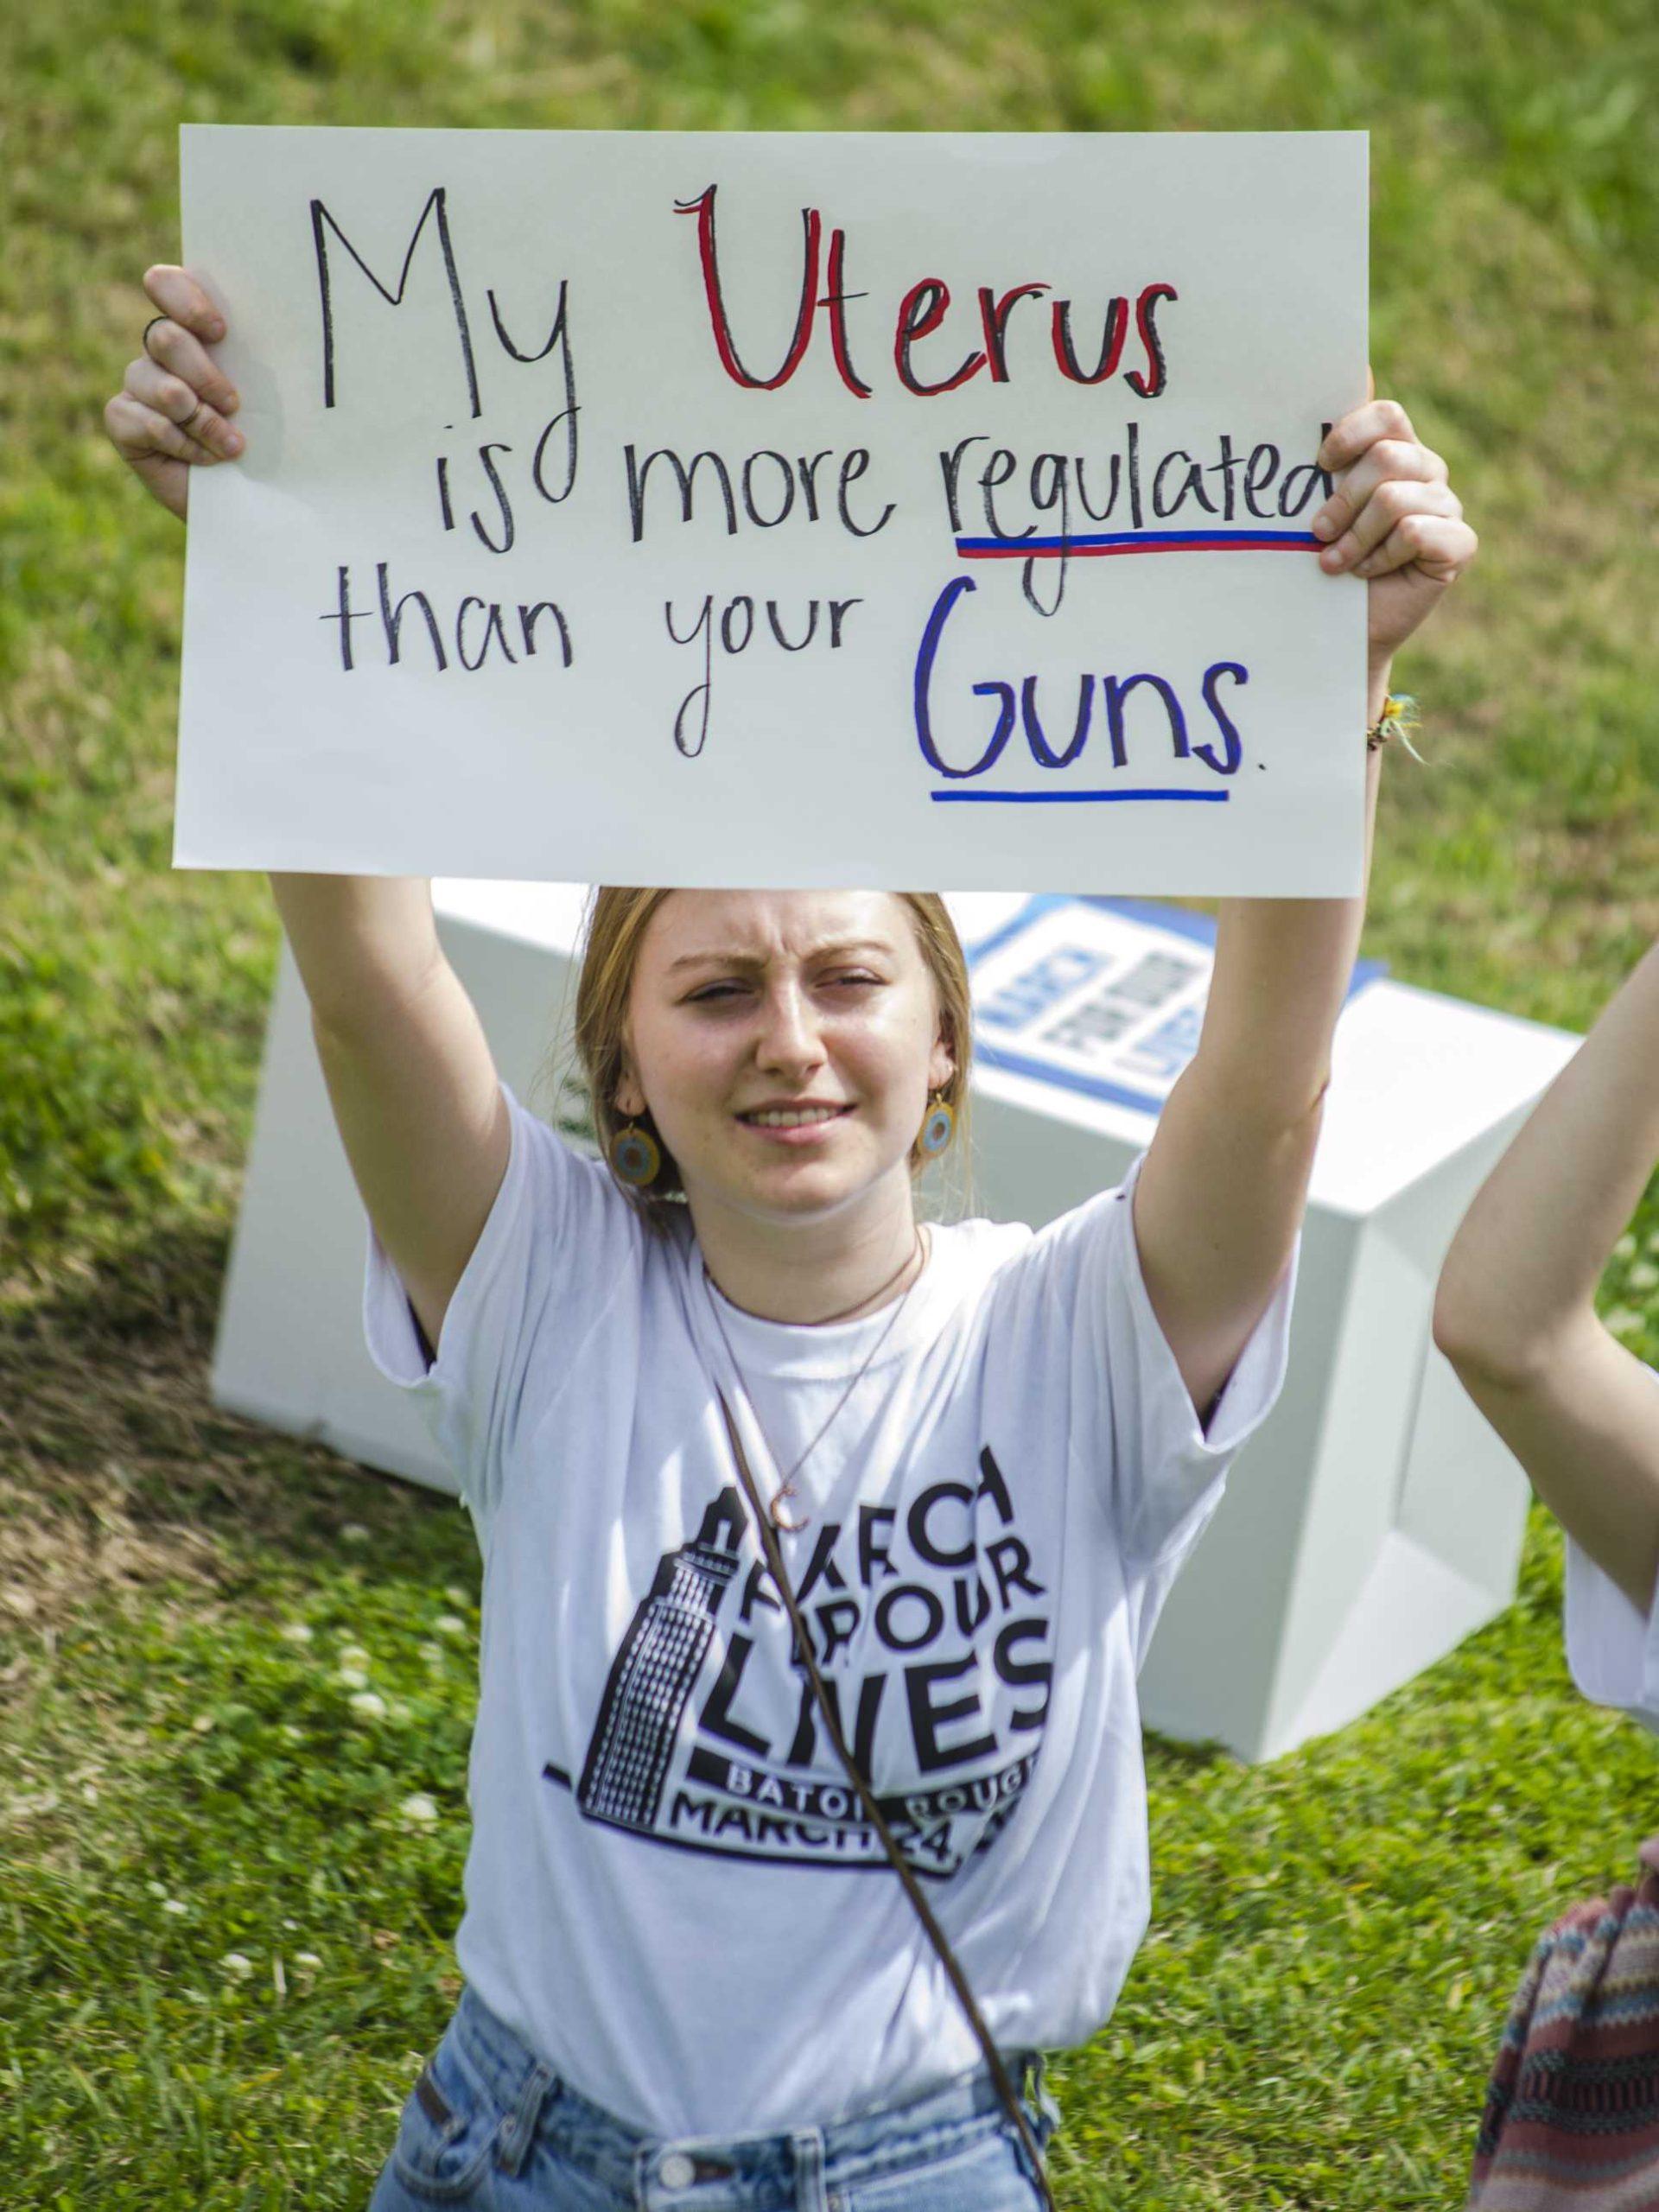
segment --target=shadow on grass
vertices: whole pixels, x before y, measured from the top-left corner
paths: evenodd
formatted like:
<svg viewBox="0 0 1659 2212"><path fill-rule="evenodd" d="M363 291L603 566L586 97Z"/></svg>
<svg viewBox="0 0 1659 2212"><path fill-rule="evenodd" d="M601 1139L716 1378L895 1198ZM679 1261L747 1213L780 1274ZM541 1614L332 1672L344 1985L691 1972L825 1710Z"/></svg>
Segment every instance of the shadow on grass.
<svg viewBox="0 0 1659 2212"><path fill-rule="evenodd" d="M466 1570L471 1540L452 1501L396 1478L372 1474L325 1447L261 1428L212 1405L207 1379L229 1233L219 1225L186 1221L151 1230L142 1241L105 1254L0 1319L0 1610L29 1621L56 1617L100 1591L181 1580L228 1593L276 1560L300 1567L338 1559L345 1528L368 1531L352 1548L353 1563L374 1579L440 1565L447 1574Z"/></svg>
<svg viewBox="0 0 1659 2212"><path fill-rule="evenodd" d="M1200 1772L1219 1766L1240 1767L1243 1764L1228 1746L1217 1739L1187 1742L1168 1737L1151 1729L1143 1727L1143 1741L1148 1758L1155 1758L1161 1768L1168 1771Z"/></svg>

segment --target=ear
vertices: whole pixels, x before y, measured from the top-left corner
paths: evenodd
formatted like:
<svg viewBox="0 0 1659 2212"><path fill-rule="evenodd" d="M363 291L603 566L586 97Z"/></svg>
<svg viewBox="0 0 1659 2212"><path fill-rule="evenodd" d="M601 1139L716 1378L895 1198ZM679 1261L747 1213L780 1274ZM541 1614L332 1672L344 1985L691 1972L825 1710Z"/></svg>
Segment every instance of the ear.
<svg viewBox="0 0 1659 2212"><path fill-rule="evenodd" d="M621 1074L615 1089L613 1102L613 1110L627 1120L636 1120L646 1111L646 1101L628 1062L625 1058Z"/></svg>
<svg viewBox="0 0 1659 2212"><path fill-rule="evenodd" d="M950 1081L956 1071L956 1058L948 1027L942 1027L930 1057L928 1077L928 1086L931 1093L939 1091Z"/></svg>

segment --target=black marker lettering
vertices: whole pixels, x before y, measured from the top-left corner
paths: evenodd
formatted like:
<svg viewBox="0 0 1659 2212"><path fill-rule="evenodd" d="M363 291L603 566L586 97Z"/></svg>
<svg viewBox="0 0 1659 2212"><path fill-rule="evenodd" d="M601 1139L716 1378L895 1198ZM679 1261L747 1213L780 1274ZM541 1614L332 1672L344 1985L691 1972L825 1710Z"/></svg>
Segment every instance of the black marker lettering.
<svg viewBox="0 0 1659 2212"><path fill-rule="evenodd" d="M703 640L703 680L687 692L676 714L672 733L677 749L687 759L700 755L707 739L711 701L713 634L711 595L705 595L701 613L690 632L683 637L675 627L672 601L664 602L665 624L671 639L678 645L692 644L700 634ZM700 696L702 702L694 742L685 734L684 724L687 712Z"/></svg>
<svg viewBox="0 0 1659 2212"><path fill-rule="evenodd" d="M562 611L556 603L544 601L531 605L520 602L518 608L520 621L524 649L527 657L536 653L535 625L543 614L550 614L558 628L563 665L568 668L572 663L572 649L569 628Z"/></svg>
<svg viewBox="0 0 1659 2212"><path fill-rule="evenodd" d="M479 447L479 458L495 494L501 516L502 540L499 544L487 532L476 509L469 518L479 540L492 552L500 554L511 550L516 535L511 503L492 457L494 453L510 453L513 448L504 443L494 442Z"/></svg>
<svg viewBox="0 0 1659 2212"><path fill-rule="evenodd" d="M323 621L337 621L340 626L340 645L342 669L349 673L354 666L349 626L353 621L369 619L365 613L353 611L351 605L349 569L342 564L337 570L338 607L335 612L324 614L317 619Z"/></svg>
<svg viewBox="0 0 1659 2212"><path fill-rule="evenodd" d="M735 535L738 528L736 503L727 465L719 454L708 448L694 455L689 469L674 450L662 448L648 454L642 464L637 461L635 447L631 443L625 447L632 541L639 543L644 537L645 493L652 466L658 461L667 461L677 480L681 496L681 520L688 524L693 519L694 486L697 470L705 462L711 464L725 512L728 535Z"/></svg>
<svg viewBox="0 0 1659 2212"><path fill-rule="evenodd" d="M435 217L466 374L473 417L477 419L482 410L467 312L449 232L445 188L439 187L430 193L409 242L395 292L389 289L362 258L321 199L313 199L310 207L321 313L324 406L331 410L336 404L334 321L330 265L325 226L331 230L384 300L396 308L403 303L415 250L429 217Z"/></svg>
<svg viewBox="0 0 1659 2212"><path fill-rule="evenodd" d="M397 664L400 658L401 631L406 608L414 601L425 620L439 672L445 671L447 663L435 616L426 595L417 589L403 594L392 606L388 582L389 564L384 562L377 564L379 603L390 664Z"/></svg>
<svg viewBox="0 0 1659 2212"><path fill-rule="evenodd" d="M889 502L876 520L867 527L861 526L852 517L848 502L849 485L865 475L869 466L870 455L867 449L857 448L850 450L842 461L837 484L837 508L842 525L858 537L870 537L883 529L895 511L895 503Z"/></svg>

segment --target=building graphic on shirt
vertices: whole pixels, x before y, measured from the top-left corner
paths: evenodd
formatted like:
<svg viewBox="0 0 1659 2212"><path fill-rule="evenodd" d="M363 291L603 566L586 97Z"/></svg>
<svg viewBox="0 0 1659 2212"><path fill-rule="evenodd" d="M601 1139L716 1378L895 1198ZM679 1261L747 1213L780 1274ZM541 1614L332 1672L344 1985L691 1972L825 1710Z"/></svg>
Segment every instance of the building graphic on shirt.
<svg viewBox="0 0 1659 2212"><path fill-rule="evenodd" d="M650 1832L656 1821L685 1711L714 1637L720 1599L737 1571L743 1520L734 1489L728 1489L709 1506L695 1538L661 1557L650 1592L639 1607L613 1664L576 1796L582 1809L592 1817Z"/></svg>
<svg viewBox="0 0 1659 2212"><path fill-rule="evenodd" d="M848 1526L825 1522L797 1577L797 1593L855 1758L874 1783L884 1821L918 1873L947 1878L988 1850L1021 1804L1037 1765L1052 1676L1051 1569L1039 1575L1001 1471L988 1446L979 1454L979 1481L939 1480L892 1506L866 1505ZM735 1485L727 1485L704 1507L694 1536L663 1554L609 1666L579 1777L550 1759L543 1778L571 1794L582 1815L655 1845L775 1865L886 1869L887 1852L829 1743Z"/></svg>

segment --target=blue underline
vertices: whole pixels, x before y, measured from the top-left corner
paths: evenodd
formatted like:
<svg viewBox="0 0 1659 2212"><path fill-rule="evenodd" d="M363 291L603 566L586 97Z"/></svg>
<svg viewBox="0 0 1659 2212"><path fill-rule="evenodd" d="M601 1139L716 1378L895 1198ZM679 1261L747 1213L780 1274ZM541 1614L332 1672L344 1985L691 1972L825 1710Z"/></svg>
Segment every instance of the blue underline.
<svg viewBox="0 0 1659 2212"><path fill-rule="evenodd" d="M1084 791L1020 791L935 790L929 795L937 803L1048 804L1123 803L1142 801L1190 803L1226 803L1231 798L1231 791L1147 788Z"/></svg>

